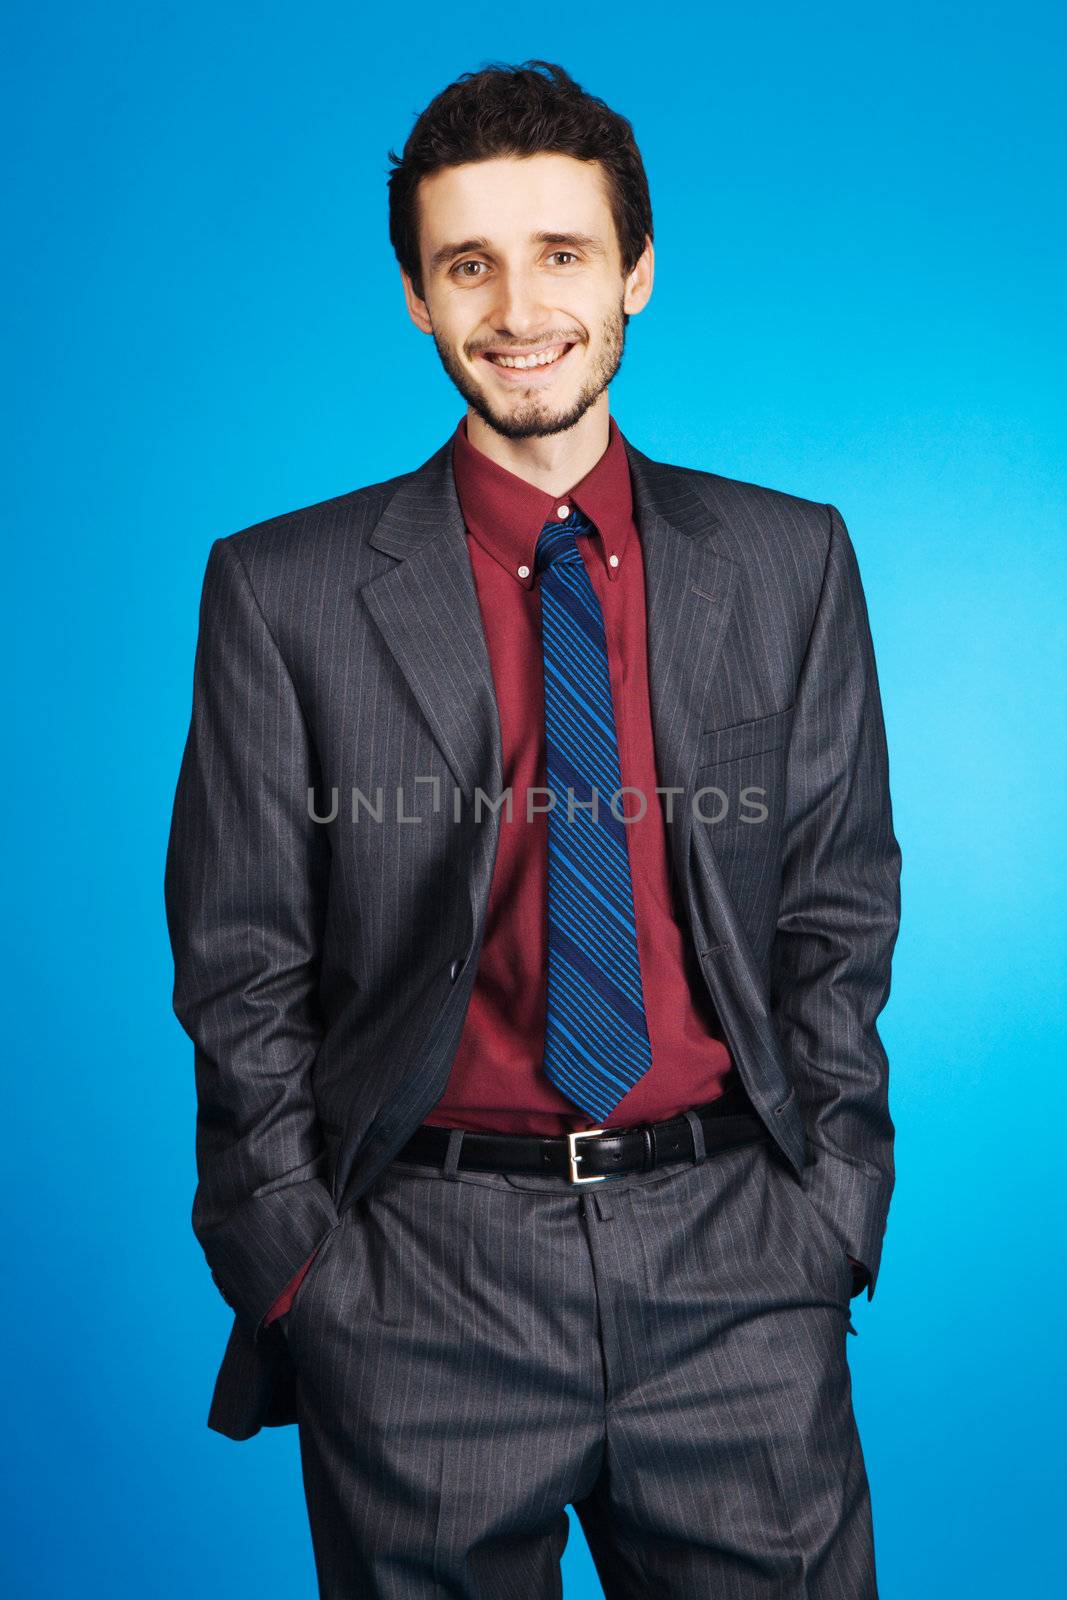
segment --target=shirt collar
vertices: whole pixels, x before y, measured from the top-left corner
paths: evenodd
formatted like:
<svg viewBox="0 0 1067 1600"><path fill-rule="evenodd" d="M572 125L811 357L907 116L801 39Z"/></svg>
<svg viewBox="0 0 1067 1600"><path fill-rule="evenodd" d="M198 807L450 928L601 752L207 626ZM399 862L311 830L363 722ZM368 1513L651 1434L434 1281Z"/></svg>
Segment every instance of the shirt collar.
<svg viewBox="0 0 1067 1600"><path fill-rule="evenodd" d="M632 488L624 441L613 416L609 418L609 440L606 449L588 473L563 496L553 496L494 462L469 441L464 413L453 435L453 473L460 506L468 532L525 588L533 587L537 538L544 524L573 502L594 523L597 531L592 540L610 580L618 580L632 543L633 511Z"/></svg>

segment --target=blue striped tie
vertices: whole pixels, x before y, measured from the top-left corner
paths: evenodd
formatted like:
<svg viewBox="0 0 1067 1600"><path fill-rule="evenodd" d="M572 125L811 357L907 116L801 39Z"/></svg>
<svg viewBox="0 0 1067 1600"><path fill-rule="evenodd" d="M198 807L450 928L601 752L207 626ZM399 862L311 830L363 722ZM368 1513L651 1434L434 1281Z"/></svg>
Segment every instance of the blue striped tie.
<svg viewBox="0 0 1067 1600"><path fill-rule="evenodd" d="M544 665L547 786L555 799L548 813L548 967L544 1071L561 1092L601 1123L652 1064L642 990L626 827L610 810L621 779L603 616L575 537L595 533L594 525L573 505L566 520L546 522L536 542L535 571L539 571ZM624 795L615 802L620 814L633 809ZM596 819L588 804L596 790ZM568 800L574 807L574 820L568 820Z"/></svg>

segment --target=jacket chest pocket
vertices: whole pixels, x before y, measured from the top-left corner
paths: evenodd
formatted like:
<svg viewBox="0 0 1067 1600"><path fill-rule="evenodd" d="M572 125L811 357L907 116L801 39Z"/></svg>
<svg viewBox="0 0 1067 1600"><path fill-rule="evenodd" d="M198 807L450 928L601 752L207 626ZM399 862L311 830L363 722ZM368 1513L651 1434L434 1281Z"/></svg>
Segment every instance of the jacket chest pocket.
<svg viewBox="0 0 1067 1600"><path fill-rule="evenodd" d="M698 774L706 768L769 753L780 749L788 743L795 706L791 704L779 711L753 719L723 727L703 730L700 736Z"/></svg>
<svg viewBox="0 0 1067 1600"><path fill-rule="evenodd" d="M724 874L734 890L739 903L777 891L780 871L781 833L785 804L786 757L794 709L791 705L775 713L725 727L703 730L691 798L694 829L704 831Z"/></svg>

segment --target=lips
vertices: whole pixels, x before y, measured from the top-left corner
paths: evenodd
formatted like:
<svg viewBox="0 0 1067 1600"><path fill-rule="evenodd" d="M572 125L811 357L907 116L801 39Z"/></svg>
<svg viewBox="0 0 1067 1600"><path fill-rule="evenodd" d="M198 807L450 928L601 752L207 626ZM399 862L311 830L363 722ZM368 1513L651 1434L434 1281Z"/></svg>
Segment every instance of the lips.
<svg viewBox="0 0 1067 1600"><path fill-rule="evenodd" d="M519 384L543 383L566 362L575 346L574 342L568 342L562 346L562 353L553 361L523 368L507 367L492 359L493 354L512 354L507 351L482 351L480 357L502 381L513 386ZM561 346L544 346L545 351ZM537 352L515 352L515 354L531 354Z"/></svg>

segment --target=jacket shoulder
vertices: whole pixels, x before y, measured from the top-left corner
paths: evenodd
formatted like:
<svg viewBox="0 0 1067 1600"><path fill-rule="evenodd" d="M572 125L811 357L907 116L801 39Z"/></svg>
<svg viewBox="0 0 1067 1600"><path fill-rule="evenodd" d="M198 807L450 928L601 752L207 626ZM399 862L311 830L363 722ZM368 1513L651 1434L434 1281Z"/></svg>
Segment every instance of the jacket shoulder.
<svg viewBox="0 0 1067 1600"><path fill-rule="evenodd" d="M660 476L659 492L695 493L715 519L717 542L740 560L788 547L795 553L816 560L821 565L826 556L831 534L831 505L768 485L722 475L711 471L665 463L653 463Z"/></svg>
<svg viewBox="0 0 1067 1600"><path fill-rule="evenodd" d="M827 503L763 484L722 475L708 470L676 466L670 470L681 472L699 480L716 497L770 513L785 513L825 521L827 516Z"/></svg>
<svg viewBox="0 0 1067 1600"><path fill-rule="evenodd" d="M795 638L797 649L802 649L823 590L833 538L834 516L830 504L774 487L701 469L639 458L637 466L658 512L692 535L710 540L715 550L736 565L740 578L736 608L741 627L773 626Z"/></svg>
<svg viewBox="0 0 1067 1600"><path fill-rule="evenodd" d="M333 541L358 540L362 532L373 525L396 490L412 474L406 473L264 519L221 537L217 542L226 546L250 568L273 559L299 558Z"/></svg>

